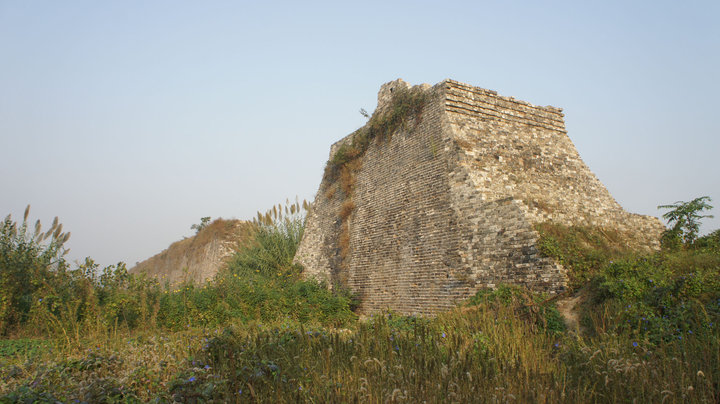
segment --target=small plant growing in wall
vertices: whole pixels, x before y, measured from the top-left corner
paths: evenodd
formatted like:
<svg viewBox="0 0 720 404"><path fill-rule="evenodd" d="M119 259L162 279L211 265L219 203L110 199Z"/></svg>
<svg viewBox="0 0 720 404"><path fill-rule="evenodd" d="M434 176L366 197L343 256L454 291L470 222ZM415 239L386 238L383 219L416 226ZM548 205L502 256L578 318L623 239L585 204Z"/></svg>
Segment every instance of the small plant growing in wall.
<svg viewBox="0 0 720 404"><path fill-rule="evenodd" d="M191 225L191 229L196 231L196 234L200 232L202 230L207 227L210 221L211 217L202 217L200 223Z"/></svg>

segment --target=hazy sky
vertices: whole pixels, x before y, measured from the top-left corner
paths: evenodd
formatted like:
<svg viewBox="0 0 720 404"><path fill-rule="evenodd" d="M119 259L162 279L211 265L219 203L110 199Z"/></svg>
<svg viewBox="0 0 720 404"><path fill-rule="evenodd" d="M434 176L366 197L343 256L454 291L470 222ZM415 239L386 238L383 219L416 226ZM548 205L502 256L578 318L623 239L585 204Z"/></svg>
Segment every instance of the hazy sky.
<svg viewBox="0 0 720 404"><path fill-rule="evenodd" d="M704 232L720 227L720 1L579 2L453 1L274 2L210 1L0 1L0 214L20 218L27 203L32 205L31 217L49 225L55 215L72 234L69 244L72 260L90 256L103 265L124 261L131 265L163 250L172 242L192 234L190 226L203 216L245 219L287 198L314 199L331 144L365 123L358 109L374 110L379 85L400 77L413 84L436 83L447 77L534 103L564 108L568 133L587 164L624 208L632 212L660 216L657 205L711 195L717 218L705 221Z"/></svg>

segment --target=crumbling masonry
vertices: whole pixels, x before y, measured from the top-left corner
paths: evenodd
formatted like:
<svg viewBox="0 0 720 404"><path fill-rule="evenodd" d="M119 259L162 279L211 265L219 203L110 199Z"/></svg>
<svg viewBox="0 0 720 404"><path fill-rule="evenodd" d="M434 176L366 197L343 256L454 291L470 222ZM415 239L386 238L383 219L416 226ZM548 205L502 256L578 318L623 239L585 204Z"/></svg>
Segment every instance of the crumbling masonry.
<svg viewBox="0 0 720 404"><path fill-rule="evenodd" d="M584 163L566 132L561 108L541 107L452 80L446 80L434 86L415 86L413 91L424 91L427 98L420 116L412 117L389 137L372 140L355 170L353 195L344 195L336 181L326 175L316 196L296 258L310 276L344 284L359 296L363 314L389 308L406 314L430 314L450 308L482 288L491 288L501 283L517 284L552 293L562 291L566 285L566 271L561 265L539 254L536 244L539 236L532 225L548 221L568 225L592 225L625 233L639 245L657 249L659 236L664 227L657 218L626 213ZM412 90L408 83L397 80L383 85L379 91L377 115L390 105L396 93ZM331 146L331 159L343 144L351 144L352 134ZM353 211L343 219L340 211L347 198L352 198ZM342 230L349 236L349 245L343 250L339 244Z"/></svg>

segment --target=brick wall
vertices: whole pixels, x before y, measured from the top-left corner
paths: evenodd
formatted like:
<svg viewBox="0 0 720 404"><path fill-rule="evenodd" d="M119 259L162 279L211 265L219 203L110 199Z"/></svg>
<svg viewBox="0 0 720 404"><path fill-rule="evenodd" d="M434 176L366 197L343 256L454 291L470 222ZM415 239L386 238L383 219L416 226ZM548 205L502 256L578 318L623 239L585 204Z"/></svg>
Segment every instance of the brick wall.
<svg viewBox="0 0 720 404"><path fill-rule="evenodd" d="M484 287L493 287L500 283L514 283L549 292L562 291L565 285L565 270L550 259L539 256L536 246L538 235L532 227L535 222L552 221L564 224L590 224L626 231L638 245L654 248L663 226L658 219L626 213L582 161L566 133L561 110L553 107L541 107L448 79L432 87L421 87L431 97L419 120L412 119L388 140L371 144L356 175L356 187L352 197L355 208L349 219L350 249L347 258L341 257L338 239L342 222L338 211L345 197L337 184L323 179L308 219L305 234L295 259L305 266L307 275L345 284L361 297L360 311L366 313L388 308L410 314L428 314L447 309ZM389 105L394 90L410 86L400 79L382 86L378 98L378 111ZM351 140L349 136L331 146L331 156L342 143Z"/></svg>

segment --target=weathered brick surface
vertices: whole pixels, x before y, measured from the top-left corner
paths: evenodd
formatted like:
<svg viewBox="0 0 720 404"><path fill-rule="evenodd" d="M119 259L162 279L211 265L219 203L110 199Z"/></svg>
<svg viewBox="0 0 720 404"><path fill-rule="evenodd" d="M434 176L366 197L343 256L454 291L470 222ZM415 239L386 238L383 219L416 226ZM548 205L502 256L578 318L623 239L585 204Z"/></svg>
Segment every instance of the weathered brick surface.
<svg viewBox="0 0 720 404"><path fill-rule="evenodd" d="M212 278L231 257L236 250L239 243L246 239L250 225L246 221L217 219L193 236L173 243L166 249L130 269L130 273L143 273L150 277L158 279L162 285L167 281L171 287L184 282L191 282L197 284L201 284Z"/></svg>
<svg viewBox="0 0 720 404"><path fill-rule="evenodd" d="M501 283L514 283L553 293L563 290L566 280L565 270L553 260L539 256L536 246L538 235L533 228L533 223L549 221L565 224L595 225L625 232L637 246L656 248L663 227L657 218L630 214L624 211L582 161L565 131L562 110L552 107L542 107L450 80L422 88L431 96L418 122L411 121L386 141L373 143L362 158L362 165L356 175L356 187L352 197L355 208L349 219L350 249L346 260L341 257L338 239L342 222L338 212L344 198L338 184L323 180L308 218L305 234L295 260L304 265L307 275L347 284L361 299L361 311L366 313L388 308L410 314L428 314L449 308L482 287L493 287ZM383 85L378 96L378 110L384 108L392 98L393 90L410 85L400 80ZM351 140L349 136L331 146L331 157L342 143Z"/></svg>

